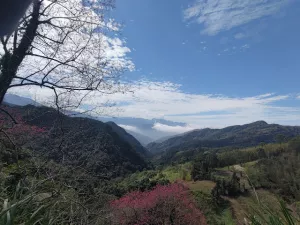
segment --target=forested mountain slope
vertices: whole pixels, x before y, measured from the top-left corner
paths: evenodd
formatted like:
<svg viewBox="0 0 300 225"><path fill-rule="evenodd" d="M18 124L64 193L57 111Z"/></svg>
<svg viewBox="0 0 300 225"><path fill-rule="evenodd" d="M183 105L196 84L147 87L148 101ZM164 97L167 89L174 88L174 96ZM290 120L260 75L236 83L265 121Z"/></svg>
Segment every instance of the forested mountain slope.
<svg viewBox="0 0 300 225"><path fill-rule="evenodd" d="M185 134L181 136L177 136L167 140L160 143L151 143L146 147L153 153L157 153L172 150L176 151L188 149L192 148L207 147L215 148L213 147L223 147L227 146L238 147L244 147L257 145L263 142L268 143L275 142L278 135L282 135L289 138L300 135L300 126L284 126L276 124L269 124L263 121L258 121L253 123L242 125L232 126L221 129L210 129L208 128L199 130L195 130L191 132Z"/></svg>
<svg viewBox="0 0 300 225"><path fill-rule="evenodd" d="M145 156L149 155L150 152L145 148L142 145L134 136L129 133L124 129L116 124L117 123L111 122L107 122L106 124L110 126L113 130L113 131L117 133L122 140L128 142L133 148L134 149L143 156Z"/></svg>
<svg viewBox="0 0 300 225"><path fill-rule="evenodd" d="M60 113L53 109L45 107L37 107L29 105L24 107L13 107L12 109L21 112L26 123L46 129L45 135L40 138L36 138L33 142L26 144L32 149L46 157L60 163L81 167L88 171L89 173L97 175L100 178L111 178L126 174L126 173L141 170L147 167L147 163L142 156L146 151L134 137L126 133L126 131L115 124L108 124L95 120L87 118L68 117Z"/></svg>

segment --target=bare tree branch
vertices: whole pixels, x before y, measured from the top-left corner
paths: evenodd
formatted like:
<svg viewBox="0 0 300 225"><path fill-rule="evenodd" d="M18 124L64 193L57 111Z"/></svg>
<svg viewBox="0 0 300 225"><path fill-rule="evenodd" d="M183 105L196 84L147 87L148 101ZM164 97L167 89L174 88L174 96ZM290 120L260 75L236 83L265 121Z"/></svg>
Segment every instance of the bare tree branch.
<svg viewBox="0 0 300 225"><path fill-rule="evenodd" d="M1 42L5 53L7 54L8 52L7 46L8 38L1 37L0 40Z"/></svg>
<svg viewBox="0 0 300 225"><path fill-rule="evenodd" d="M44 87L52 90L55 97L55 89L59 96L66 95L72 96L72 92L76 92L77 96L68 101L70 107L80 107L80 104L86 104L85 99L93 92L100 94L107 94L119 91L123 92L122 87L119 83L114 81L119 80L119 75L125 70L132 68L133 63L125 56L130 50L123 45L123 41L116 37L110 37L104 32L109 31L117 32L119 26L111 20L106 20L107 15L105 11L113 7L111 0L104 0L82 3L82 0L33 0L33 4L29 8L26 14L20 22L18 28L13 35L1 40L1 44L5 50L0 67L0 102L2 102L4 95L9 88L24 87L28 86L37 87Z"/></svg>
<svg viewBox="0 0 300 225"><path fill-rule="evenodd" d="M6 110L1 107L0 106L0 111L1 111L7 115L8 117L9 115L9 117L13 122L14 124L18 124L18 123L12 115Z"/></svg>

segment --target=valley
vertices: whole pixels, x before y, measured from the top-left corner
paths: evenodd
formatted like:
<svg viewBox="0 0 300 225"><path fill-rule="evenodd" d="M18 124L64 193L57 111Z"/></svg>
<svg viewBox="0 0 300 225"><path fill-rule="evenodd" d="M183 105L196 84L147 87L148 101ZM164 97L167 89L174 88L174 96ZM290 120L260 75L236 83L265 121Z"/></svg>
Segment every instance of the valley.
<svg viewBox="0 0 300 225"><path fill-rule="evenodd" d="M283 209L289 209L295 221L299 218L299 209L297 203L300 199L300 141L298 137L300 128L268 124L261 122L215 130L197 130L157 143L149 144L146 149L130 134L113 122L104 123L93 119L66 116L50 108L29 105L25 106L2 106L4 111L17 118L16 124L11 124L11 118L5 114L1 114L1 126L4 132L1 136L0 172L1 178L1 198L11 206L17 203L13 221L26 221L26 213L36 213L33 220L50 221L54 214L58 225L66 218L76 221L80 218L85 219L85 223L114 224L109 215L124 210L120 208L116 211L109 206L111 201L130 197L135 192L139 198L146 198L142 193L161 195L161 191L155 192L157 188L183 189L195 208L190 210L199 210L199 220L205 219L205 223L214 225L229 224L248 224L256 219L262 224L273 224L267 221L271 218L284 221ZM147 208L140 209L136 208L142 216ZM83 214L82 207L86 208L90 213ZM0 217L5 220L8 213L3 213ZM9 207L4 212L14 213ZM60 204L59 212L54 205ZM128 214L128 221L134 219ZM188 224L200 224L190 217L195 221ZM70 218L69 210L74 211ZM37 201L38 196L45 196ZM283 201L286 208L282 208Z"/></svg>

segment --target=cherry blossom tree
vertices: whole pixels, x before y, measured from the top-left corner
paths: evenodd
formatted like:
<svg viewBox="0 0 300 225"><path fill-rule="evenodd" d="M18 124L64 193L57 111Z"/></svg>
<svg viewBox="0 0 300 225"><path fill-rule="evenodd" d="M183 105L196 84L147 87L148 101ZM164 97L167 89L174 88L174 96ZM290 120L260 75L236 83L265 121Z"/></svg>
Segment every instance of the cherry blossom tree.
<svg viewBox="0 0 300 225"><path fill-rule="evenodd" d="M189 193L190 193L189 189L183 185L178 183L174 183L166 186L158 186L151 191L143 192L138 191L130 193L119 199L111 202L113 224L127 225L130 224L142 225L151 224L178 225L182 224L187 225L205 225L207 224L204 216L200 210L195 205Z"/></svg>
<svg viewBox="0 0 300 225"><path fill-rule="evenodd" d="M131 51L124 44L122 40L113 34L119 31L120 25L113 20L106 18L107 13L114 5L112 0L33 0L31 5L24 16L19 23L18 27L12 34L1 38L0 47L0 104L3 100L4 96L8 89L23 86L33 86L51 90L57 103L61 100L67 98L67 104L75 106L80 104L84 98L92 92L98 92L108 94L122 91L118 82L120 74L125 70L132 70L134 66L131 60L127 57L127 53Z"/></svg>
<svg viewBox="0 0 300 225"><path fill-rule="evenodd" d="M19 159L20 150L23 146L32 140L46 133L46 129L42 128L32 125L27 124L23 119L20 112L18 110L5 106L1 106L0 109L0 147L4 146L6 147L0 151L6 150L5 151L11 150L17 163Z"/></svg>

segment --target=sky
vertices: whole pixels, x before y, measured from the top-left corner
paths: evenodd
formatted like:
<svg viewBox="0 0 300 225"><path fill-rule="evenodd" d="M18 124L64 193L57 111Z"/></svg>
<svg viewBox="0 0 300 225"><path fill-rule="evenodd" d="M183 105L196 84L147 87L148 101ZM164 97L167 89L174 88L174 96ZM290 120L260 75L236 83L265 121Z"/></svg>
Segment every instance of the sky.
<svg viewBox="0 0 300 225"><path fill-rule="evenodd" d="M266 122L290 125L300 125L300 59L299 55L300 49L300 1L294 0L176 0L169 1L154 0L117 0L115 10L108 15L123 25L122 29L115 37L120 41L113 49L122 55L134 65L134 69L124 73L122 80L130 81L133 92L89 99L85 104L91 106L97 105L107 100L115 103L110 112L114 116L150 119L156 118L185 123L185 126L172 126L156 123L154 129L179 133L198 128L210 127L219 128L231 125L250 123L259 120L265 120ZM11 90L12 93L21 94L32 97L37 94L32 90L27 91Z"/></svg>

